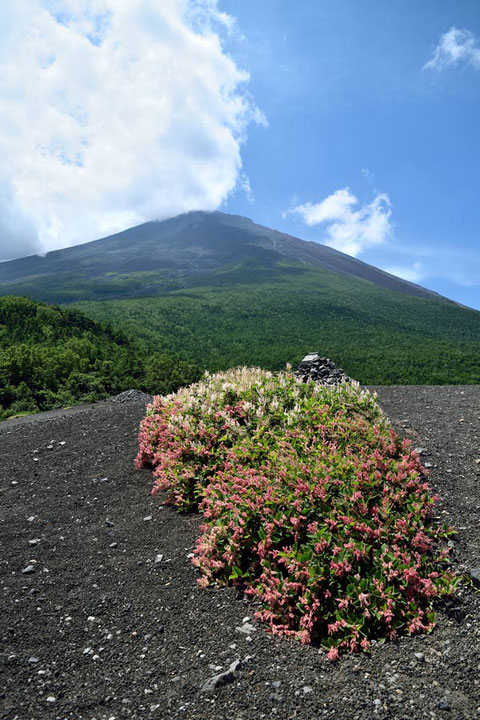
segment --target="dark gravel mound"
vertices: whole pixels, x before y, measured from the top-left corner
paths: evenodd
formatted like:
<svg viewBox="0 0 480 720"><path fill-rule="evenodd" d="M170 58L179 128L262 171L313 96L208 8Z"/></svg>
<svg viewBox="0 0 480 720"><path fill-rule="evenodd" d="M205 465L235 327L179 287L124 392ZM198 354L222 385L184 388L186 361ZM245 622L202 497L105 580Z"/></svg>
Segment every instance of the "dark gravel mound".
<svg viewBox="0 0 480 720"><path fill-rule="evenodd" d="M199 590L189 556L198 534L199 516L178 514L162 505L162 496L151 497L151 473L134 470L138 424L145 411L143 402L119 404L105 403L8 421L0 425L1 468L0 501L2 609L0 615L0 718L11 720L119 720L124 718L222 720L342 718L350 720L450 718L454 720L478 720L480 709L480 592L465 584L456 598L439 610L437 629L429 636L402 639L398 644L375 645L371 656L353 655L332 665L318 649L268 635L252 621L252 607L233 589ZM479 451L480 387L378 387L380 401L401 432L412 438L431 468L431 481L442 498L436 516L458 527L454 548L455 567L461 572L480 566L480 455Z"/></svg>
<svg viewBox="0 0 480 720"><path fill-rule="evenodd" d="M302 360L294 374L301 378L305 382L309 380L313 380L325 385L337 385L343 382L350 382L351 378L341 369L337 368L333 361L328 358L321 357L316 353L311 353Z"/></svg>
<svg viewBox="0 0 480 720"><path fill-rule="evenodd" d="M124 403L139 403L148 404L153 401L153 396L142 391L134 389L130 389L125 391L124 391L117 395L109 398L110 402L123 404Z"/></svg>

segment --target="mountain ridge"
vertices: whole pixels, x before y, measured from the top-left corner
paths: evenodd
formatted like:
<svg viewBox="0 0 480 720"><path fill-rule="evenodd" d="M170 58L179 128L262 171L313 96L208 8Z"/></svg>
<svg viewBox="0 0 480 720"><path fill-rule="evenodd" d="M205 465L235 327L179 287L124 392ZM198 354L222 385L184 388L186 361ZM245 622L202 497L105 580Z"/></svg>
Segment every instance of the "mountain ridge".
<svg viewBox="0 0 480 720"><path fill-rule="evenodd" d="M45 256L32 255L0 263L0 294L25 294L35 299L64 302L88 299L96 299L130 297L182 287L190 280L242 263L254 263L266 269L276 269L283 262L298 263L298 271L308 265L373 283L378 286L408 295L439 300L451 303L455 302L419 285L400 278L327 246L302 239L256 223L247 217L218 212L192 211L161 221L150 221L109 236L78 245L48 252ZM86 283L94 286L92 291L82 292L82 287ZM140 277L140 273L150 273L149 277Z"/></svg>
<svg viewBox="0 0 480 720"><path fill-rule="evenodd" d="M236 365L254 365L275 371L315 350L328 357L363 384L464 384L480 382L480 313L325 246L301 240L254 223L244 217L215 213L194 212L161 222L151 222L90 243L52 252L45 258L32 257L0 264L0 293L74 307L100 323L112 323L141 345L147 355L163 350L191 364L210 371L223 370Z"/></svg>

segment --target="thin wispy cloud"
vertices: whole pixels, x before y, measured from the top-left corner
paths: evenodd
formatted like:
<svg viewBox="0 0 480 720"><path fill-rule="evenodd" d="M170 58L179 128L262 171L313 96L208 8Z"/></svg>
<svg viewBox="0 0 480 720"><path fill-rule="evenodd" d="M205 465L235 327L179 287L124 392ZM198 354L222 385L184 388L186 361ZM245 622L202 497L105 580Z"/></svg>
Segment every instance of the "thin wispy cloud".
<svg viewBox="0 0 480 720"><path fill-rule="evenodd" d="M382 269L387 272L403 279L414 283L418 283L424 279L427 275L421 261L415 261L412 266L395 265L383 267Z"/></svg>
<svg viewBox="0 0 480 720"><path fill-rule="evenodd" d="M362 168L361 172L363 176L367 183L371 185L374 181L374 174L368 169L370 168Z"/></svg>
<svg viewBox="0 0 480 720"><path fill-rule="evenodd" d="M410 244L406 242L401 245L393 243L384 246L373 263L387 272L412 282L424 284L424 282L434 280L441 282L447 281L459 286L467 288L480 287L480 259L477 252L460 251L453 241L451 246L440 245L420 246L416 243Z"/></svg>
<svg viewBox="0 0 480 720"><path fill-rule="evenodd" d="M217 0L164 0L154 3L147 0L2 0L0 7L0 213L0 260L83 242L152 219L160 219L193 209L217 209L240 181L248 194L242 174L241 148L249 123L264 120L244 90L249 77L222 48L223 35L231 30L233 19L218 10Z"/></svg>
<svg viewBox="0 0 480 720"><path fill-rule="evenodd" d="M242 173L239 179L239 187L243 192L248 203L254 206L255 202L255 196L251 186L250 180L248 176L244 173Z"/></svg>
<svg viewBox="0 0 480 720"><path fill-rule="evenodd" d="M453 66L461 64L467 64L480 71L480 42L476 36L468 30L452 27L449 31L442 35L431 59L425 64L424 69L430 70L441 71Z"/></svg>
<svg viewBox="0 0 480 720"><path fill-rule="evenodd" d="M285 214L298 214L308 226L320 225L324 227L323 243L355 257L372 247L384 244L393 234L391 203L388 195L384 193L377 193L371 202L361 205L357 197L346 187L335 192L317 203L309 203L298 205Z"/></svg>

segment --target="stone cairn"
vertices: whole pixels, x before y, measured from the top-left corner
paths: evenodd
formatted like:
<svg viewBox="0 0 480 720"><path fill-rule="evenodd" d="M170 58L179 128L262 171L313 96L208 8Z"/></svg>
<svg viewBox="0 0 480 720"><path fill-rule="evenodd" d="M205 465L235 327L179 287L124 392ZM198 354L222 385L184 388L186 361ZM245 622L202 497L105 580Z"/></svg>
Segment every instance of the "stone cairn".
<svg viewBox="0 0 480 720"><path fill-rule="evenodd" d="M110 402L123 404L126 403L137 403L148 404L153 401L153 396L136 389L131 389L124 391L117 395L109 398Z"/></svg>
<svg viewBox="0 0 480 720"><path fill-rule="evenodd" d="M312 380L327 385L337 385L343 382L351 382L351 378L346 375L342 369L336 367L332 360L328 358L322 357L317 353L310 353L304 357L294 374L305 382Z"/></svg>

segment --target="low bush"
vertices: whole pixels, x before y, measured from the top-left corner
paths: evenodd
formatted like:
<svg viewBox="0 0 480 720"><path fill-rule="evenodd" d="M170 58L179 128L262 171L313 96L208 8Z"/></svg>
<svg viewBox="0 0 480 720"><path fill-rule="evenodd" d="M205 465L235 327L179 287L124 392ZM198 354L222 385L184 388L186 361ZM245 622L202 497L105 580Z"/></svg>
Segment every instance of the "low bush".
<svg viewBox="0 0 480 720"><path fill-rule="evenodd" d="M168 490L171 502L182 511L200 509L205 519L193 561L201 573L201 586L239 583L258 604L257 616L273 633L295 637L306 643L321 643L333 661L341 651L368 650L372 639L394 639L401 635L430 631L434 624L434 603L440 596L453 593L457 582L449 568L448 552L441 544L454 530L431 523L432 496L418 455L394 433L372 394L353 383L330 388L312 382L302 383L289 372L276 374L261 370L242 368L210 376L167 397L156 397L142 423L137 466L154 468L154 491Z"/></svg>

